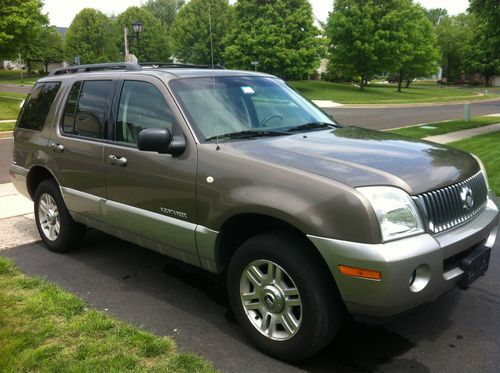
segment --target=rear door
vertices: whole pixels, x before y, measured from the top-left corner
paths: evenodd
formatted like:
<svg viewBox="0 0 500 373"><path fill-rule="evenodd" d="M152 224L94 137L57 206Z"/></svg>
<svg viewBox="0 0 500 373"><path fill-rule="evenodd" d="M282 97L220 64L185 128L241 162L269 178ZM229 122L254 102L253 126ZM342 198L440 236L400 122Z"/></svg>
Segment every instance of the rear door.
<svg viewBox="0 0 500 373"><path fill-rule="evenodd" d="M197 261L194 231L196 227L195 193L197 153L193 142L182 131L179 123L183 120L163 82L154 76L123 74L124 80L119 84L113 108L114 128L110 136L113 140L106 145L104 151L104 170L108 200L107 205L108 223L120 229L124 237L130 233L149 239L149 244L139 243L191 263ZM137 150L137 140L139 132L146 128L167 128L176 136L184 136L187 141L187 147L183 154L175 156Z"/></svg>
<svg viewBox="0 0 500 373"><path fill-rule="evenodd" d="M53 136L49 141L52 156L50 160L49 168L54 172L59 182L67 206L70 211L97 220L102 220L102 214L99 208L99 201L105 200L106 196L103 172L102 158L106 139L109 114L116 80L100 78L76 80L72 84L64 106L64 110Z"/></svg>

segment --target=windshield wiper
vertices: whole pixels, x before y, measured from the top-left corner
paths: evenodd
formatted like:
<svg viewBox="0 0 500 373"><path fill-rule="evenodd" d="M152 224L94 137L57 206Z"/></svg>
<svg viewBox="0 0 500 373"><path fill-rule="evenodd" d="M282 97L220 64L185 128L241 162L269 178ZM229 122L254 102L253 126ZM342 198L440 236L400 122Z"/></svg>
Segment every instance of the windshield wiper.
<svg viewBox="0 0 500 373"><path fill-rule="evenodd" d="M338 126L332 123L320 122L310 122L288 129L287 132L297 132L309 130L313 130L327 128L337 128Z"/></svg>
<svg viewBox="0 0 500 373"><path fill-rule="evenodd" d="M205 141L212 141L218 139L235 139L252 138L257 137L276 136L291 135L286 132L266 130L245 130L241 131L223 134L206 138Z"/></svg>

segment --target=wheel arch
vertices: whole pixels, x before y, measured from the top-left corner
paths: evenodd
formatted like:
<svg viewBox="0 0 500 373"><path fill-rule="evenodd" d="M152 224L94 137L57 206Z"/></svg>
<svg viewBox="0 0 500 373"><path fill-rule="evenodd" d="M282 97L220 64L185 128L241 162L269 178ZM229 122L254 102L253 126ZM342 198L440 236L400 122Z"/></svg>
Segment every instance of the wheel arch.
<svg viewBox="0 0 500 373"><path fill-rule="evenodd" d="M58 181L52 173L44 166L38 165L31 167L26 177L26 182L29 195L34 201L36 190L39 184L45 180L52 179L59 185Z"/></svg>
<svg viewBox="0 0 500 373"><path fill-rule="evenodd" d="M273 232L287 232L287 234L293 235L302 242L305 255L312 255L321 268L328 274L334 288L338 288L325 260L319 251L309 239L303 231L291 224L278 218L267 215L254 213L243 213L231 217L225 221L220 230L216 245L216 257L217 265L221 272L226 272L232 257L241 244L254 236L265 233Z"/></svg>

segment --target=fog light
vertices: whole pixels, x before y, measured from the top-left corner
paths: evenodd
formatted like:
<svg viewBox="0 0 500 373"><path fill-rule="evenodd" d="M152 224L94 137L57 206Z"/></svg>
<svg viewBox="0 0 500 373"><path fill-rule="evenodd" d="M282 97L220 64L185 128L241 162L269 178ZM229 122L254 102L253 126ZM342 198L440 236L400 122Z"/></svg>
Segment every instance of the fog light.
<svg viewBox="0 0 500 373"><path fill-rule="evenodd" d="M409 287L412 292L419 292L425 288L428 284L430 280L431 275L431 271L429 266L425 264L422 264L415 269L410 276L409 281Z"/></svg>

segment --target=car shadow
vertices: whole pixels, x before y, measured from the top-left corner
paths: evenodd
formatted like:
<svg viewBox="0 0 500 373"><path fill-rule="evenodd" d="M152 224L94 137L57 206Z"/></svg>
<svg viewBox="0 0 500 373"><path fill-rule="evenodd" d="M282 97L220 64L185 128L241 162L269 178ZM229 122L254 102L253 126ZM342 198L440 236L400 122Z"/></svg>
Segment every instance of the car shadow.
<svg viewBox="0 0 500 373"><path fill-rule="evenodd" d="M406 359L404 355L422 341L435 339L452 325L449 316L460 297L460 292L450 292L436 302L422 307L417 311L383 325L371 325L350 320L345 323L332 343L314 357L291 365L274 359L256 350L238 327L230 310L223 277L211 274L96 231L90 230L81 249L64 255L60 255L46 250L40 242L1 253L12 258L26 274L42 276L83 297L90 305L159 335L172 335L180 348L198 353L214 362L215 366L224 371L278 371L343 372L374 371L388 364L394 369L424 372L429 370L417 361Z"/></svg>

